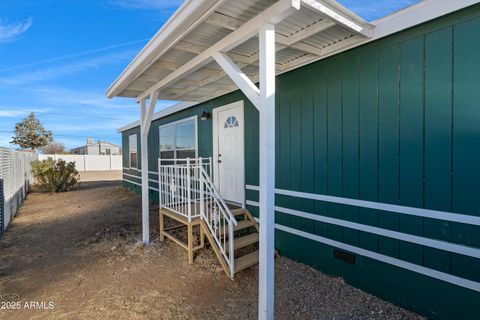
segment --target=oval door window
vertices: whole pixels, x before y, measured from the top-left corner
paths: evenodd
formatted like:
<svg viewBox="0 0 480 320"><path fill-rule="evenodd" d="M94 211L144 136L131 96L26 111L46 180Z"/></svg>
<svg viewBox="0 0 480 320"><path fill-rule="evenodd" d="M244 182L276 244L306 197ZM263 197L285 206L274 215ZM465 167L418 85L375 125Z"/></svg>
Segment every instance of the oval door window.
<svg viewBox="0 0 480 320"><path fill-rule="evenodd" d="M224 128L238 127L239 125L237 118L234 116L229 116L226 120L224 124Z"/></svg>

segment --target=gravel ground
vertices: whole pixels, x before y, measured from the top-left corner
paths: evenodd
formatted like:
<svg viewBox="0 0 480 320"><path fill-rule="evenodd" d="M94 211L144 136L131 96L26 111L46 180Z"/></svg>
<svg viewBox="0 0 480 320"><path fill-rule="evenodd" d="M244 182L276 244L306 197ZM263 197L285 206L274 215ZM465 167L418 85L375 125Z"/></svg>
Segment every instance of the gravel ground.
<svg viewBox="0 0 480 320"><path fill-rule="evenodd" d="M0 244L0 300L25 302L34 301L54 302L55 308L47 310L21 308L17 310L0 310L0 319L241 319L255 319L257 314L258 266L237 274L233 282L221 271L212 250L200 250L193 265L188 265L186 251L169 241L157 242L158 218L155 210L151 210L151 219L153 243L145 247L138 244L141 230L140 197L120 187L118 182L96 182L83 183L76 191L54 195L30 194ZM345 284L341 279L329 277L316 270L280 256L276 261L276 319L422 319L416 315Z"/></svg>

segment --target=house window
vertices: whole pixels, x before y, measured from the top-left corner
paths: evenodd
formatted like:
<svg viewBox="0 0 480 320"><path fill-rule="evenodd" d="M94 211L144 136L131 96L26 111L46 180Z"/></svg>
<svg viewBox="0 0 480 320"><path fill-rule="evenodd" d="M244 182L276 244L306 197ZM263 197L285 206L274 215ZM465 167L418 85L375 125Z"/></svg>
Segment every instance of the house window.
<svg viewBox="0 0 480 320"><path fill-rule="evenodd" d="M111 155L111 149L105 149L105 154L107 155Z"/></svg>
<svg viewBox="0 0 480 320"><path fill-rule="evenodd" d="M136 168L138 167L137 158L137 135L135 134L129 136L129 164L130 168Z"/></svg>
<svg viewBox="0 0 480 320"><path fill-rule="evenodd" d="M159 128L160 144L160 158L163 160L172 160L173 163L176 160L196 157L196 119L190 119L179 122L162 126Z"/></svg>

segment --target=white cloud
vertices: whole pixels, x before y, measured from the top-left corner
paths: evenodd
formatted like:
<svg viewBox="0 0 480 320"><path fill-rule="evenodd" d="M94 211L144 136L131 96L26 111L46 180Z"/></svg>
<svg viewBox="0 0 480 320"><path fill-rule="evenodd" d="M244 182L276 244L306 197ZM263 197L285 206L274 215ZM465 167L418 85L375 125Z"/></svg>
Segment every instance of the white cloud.
<svg viewBox="0 0 480 320"><path fill-rule="evenodd" d="M92 107L96 110L101 109L120 110L118 109L126 110L124 109L138 110L138 105L133 100L107 99L104 95L100 93L81 90L75 90L58 87L34 87L27 90L34 92L41 101L46 105L61 106L62 109L72 107Z"/></svg>
<svg viewBox="0 0 480 320"><path fill-rule="evenodd" d="M25 89L29 92L33 92L38 99L46 106L58 106L63 108L76 107L78 112L78 107L86 107L93 108L94 112L92 116L103 114L114 115L116 118L126 114L127 112L137 119L139 116L139 105L132 99L123 98L109 99L104 96L103 93L81 90L66 89L61 87L33 87ZM176 102L168 101L157 101L156 110L160 110L172 105ZM121 120L127 120L125 118Z"/></svg>
<svg viewBox="0 0 480 320"><path fill-rule="evenodd" d="M27 20L23 22L9 23L6 21L2 19L0 19L0 43L9 41L13 40L19 36L24 33L31 27L32 23L32 19L28 18Z"/></svg>
<svg viewBox="0 0 480 320"><path fill-rule="evenodd" d="M183 0L112 0L108 1L113 5L131 9L145 9L166 10L175 9L183 3Z"/></svg>
<svg viewBox="0 0 480 320"><path fill-rule="evenodd" d="M17 118L24 117L28 116L31 112L34 112L38 114L45 113L49 112L51 109L28 108L18 107L2 107L4 106L0 107L0 117L11 118Z"/></svg>
<svg viewBox="0 0 480 320"><path fill-rule="evenodd" d="M104 47L82 51L66 55L59 56L51 58L27 63L13 66L5 67L7 68L0 69L0 72L4 72L29 67L55 62L63 60L71 59L102 52L129 46L141 44L142 43L144 44L150 39L148 38L143 39L121 43Z"/></svg>
<svg viewBox="0 0 480 320"><path fill-rule="evenodd" d="M43 69L7 76L0 78L0 83L10 85L20 85L42 81L50 80L64 76L102 67L108 64L112 64L131 59L135 53L133 50L125 50L120 52L112 53L84 60Z"/></svg>

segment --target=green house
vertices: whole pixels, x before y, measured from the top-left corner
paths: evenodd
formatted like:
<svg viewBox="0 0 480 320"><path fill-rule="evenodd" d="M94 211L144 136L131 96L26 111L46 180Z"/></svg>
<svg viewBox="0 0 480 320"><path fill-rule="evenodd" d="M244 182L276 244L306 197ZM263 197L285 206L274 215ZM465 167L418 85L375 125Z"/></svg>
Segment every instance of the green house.
<svg viewBox="0 0 480 320"><path fill-rule="evenodd" d="M260 221L259 319L273 319L273 247L281 254L330 274L344 278L347 283L433 319L478 319L480 314L480 5L475 1L427 0L369 24L334 1L186 1L110 87L106 96L134 97L141 103L142 119L120 128L123 144L123 185L132 190L143 193L144 207L148 209L148 199L165 204L166 198L159 199L159 190L168 196L181 191L180 178L160 183L159 170L163 163L179 168L207 163L208 169L190 177L184 187L200 183L202 191L186 190L188 202L214 186L219 195L212 194L227 220L229 208L244 208ZM184 101L154 114L156 99ZM143 151L148 145L148 155L145 160Z"/></svg>

